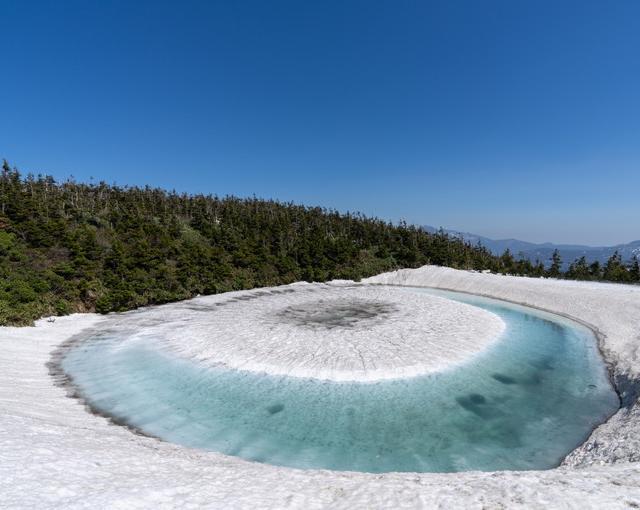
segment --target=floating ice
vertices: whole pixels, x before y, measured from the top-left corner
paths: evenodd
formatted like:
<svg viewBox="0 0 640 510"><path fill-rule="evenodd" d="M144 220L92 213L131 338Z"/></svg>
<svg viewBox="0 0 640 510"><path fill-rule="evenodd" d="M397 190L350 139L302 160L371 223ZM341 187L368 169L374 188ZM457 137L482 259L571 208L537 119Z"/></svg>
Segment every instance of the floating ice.
<svg viewBox="0 0 640 510"><path fill-rule="evenodd" d="M152 338L156 347L179 357L194 360L206 366L219 366L265 373L339 381L371 381L421 375L442 370L466 360L500 338L505 326L502 320L495 314L477 307L436 296L416 293L408 294L400 289L371 286L308 284L247 293L222 299L218 296L200 298L178 305L147 310L122 317L121 327L133 329L133 338Z"/></svg>

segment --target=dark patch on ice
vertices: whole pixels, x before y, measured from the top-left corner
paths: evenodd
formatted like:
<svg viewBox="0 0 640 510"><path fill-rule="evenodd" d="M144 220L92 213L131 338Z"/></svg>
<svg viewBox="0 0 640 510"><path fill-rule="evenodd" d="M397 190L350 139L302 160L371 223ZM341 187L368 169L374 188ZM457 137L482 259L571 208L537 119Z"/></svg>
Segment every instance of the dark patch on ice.
<svg viewBox="0 0 640 510"><path fill-rule="evenodd" d="M391 303L358 299L342 299L326 300L322 299L311 303L288 307L278 313L277 317L287 322L300 326L329 329L338 328L352 328L373 321L383 320L397 310L396 306Z"/></svg>
<svg viewBox="0 0 640 510"><path fill-rule="evenodd" d="M284 408L284 404L278 403L274 404L267 407L267 410L271 416L272 415L282 412Z"/></svg>
<svg viewBox="0 0 640 510"><path fill-rule="evenodd" d="M485 396L476 393L472 393L462 397L457 397L456 402L466 410L486 420L490 420L503 415L504 413L494 406L490 405Z"/></svg>
<svg viewBox="0 0 640 510"><path fill-rule="evenodd" d="M517 383L516 379L506 375L497 373L493 373L491 377L497 381L503 384L508 385L516 384Z"/></svg>
<svg viewBox="0 0 640 510"><path fill-rule="evenodd" d="M469 401L472 403L477 405L486 403L486 398L482 395L473 393L468 396Z"/></svg>

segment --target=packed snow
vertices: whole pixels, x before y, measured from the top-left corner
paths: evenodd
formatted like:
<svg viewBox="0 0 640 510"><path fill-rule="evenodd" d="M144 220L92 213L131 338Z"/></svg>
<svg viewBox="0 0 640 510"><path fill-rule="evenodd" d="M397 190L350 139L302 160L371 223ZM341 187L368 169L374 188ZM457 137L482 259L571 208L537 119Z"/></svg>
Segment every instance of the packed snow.
<svg viewBox="0 0 640 510"><path fill-rule="evenodd" d="M640 414L637 401L638 379L640 372L640 288L632 286L584 283L490 275L427 266L419 269L394 272L369 279L368 283L428 286L481 294L534 306L574 318L592 327L599 335L601 347L625 406L612 418L596 430L583 446L569 456L563 467L546 471L435 474L391 473L375 475L365 473L291 469L244 461L233 457L181 447L139 435L88 412L80 400L69 398L66 390L50 374L47 365L53 352L88 328L99 328L104 317L89 314L39 321L34 328L0 328L0 505L4 508L200 508L468 508L627 508L640 506ZM219 299L247 296L250 292L230 294Z"/></svg>
<svg viewBox="0 0 640 510"><path fill-rule="evenodd" d="M155 347L205 366L215 366L281 375L339 381L374 381L420 375L449 368L464 361L498 339L504 330L504 323L497 315L477 307L426 294L408 294L399 289L378 287L314 284L298 284L272 289L263 289L235 295L222 295L202 297L181 303L149 308L132 313L108 317L109 334L129 341L152 342Z"/></svg>

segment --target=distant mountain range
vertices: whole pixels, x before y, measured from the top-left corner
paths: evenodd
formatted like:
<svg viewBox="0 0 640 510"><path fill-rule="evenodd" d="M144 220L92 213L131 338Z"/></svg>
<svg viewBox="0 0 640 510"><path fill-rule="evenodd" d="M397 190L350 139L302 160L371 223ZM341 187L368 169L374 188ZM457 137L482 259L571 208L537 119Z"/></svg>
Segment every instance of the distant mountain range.
<svg viewBox="0 0 640 510"><path fill-rule="evenodd" d="M548 267L553 252L557 248L563 261L563 269L567 268L570 263L584 255L590 264L596 260L604 264L617 249L624 261L630 261L634 255L640 257L640 239L629 243L612 246L600 246L596 247L584 245L579 245L544 243L539 244L513 239L506 239L496 240L470 233L444 229L446 233L463 239L473 244L480 243L495 255L501 255L506 249L510 250L515 257L522 255L533 262L540 260ZM424 225L425 229L431 233L440 230L433 227Z"/></svg>

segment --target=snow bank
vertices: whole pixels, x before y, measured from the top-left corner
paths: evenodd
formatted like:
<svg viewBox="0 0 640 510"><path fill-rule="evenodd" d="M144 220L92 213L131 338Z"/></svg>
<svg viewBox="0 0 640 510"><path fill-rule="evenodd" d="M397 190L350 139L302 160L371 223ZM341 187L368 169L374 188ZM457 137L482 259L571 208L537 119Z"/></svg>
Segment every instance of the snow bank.
<svg viewBox="0 0 640 510"><path fill-rule="evenodd" d="M624 390L627 407L594 432L588 443L570 457L571 463L586 466L580 469L567 466L547 471L433 474L390 473L381 475L297 470L252 463L214 453L187 449L135 434L87 412L78 400L68 398L63 388L54 384L46 366L54 349L87 328L99 326L102 318L94 315L77 315L58 319L54 324L42 320L33 328L0 328L0 505L4 508L245 508L498 508L627 508L640 505L640 466L637 462L639 411L633 390L640 368L638 359L640 304L640 289L633 287L505 277L427 267L379 276L369 282L424 285L478 293L524 303L568 315L595 326L600 332L603 351L618 385Z"/></svg>

